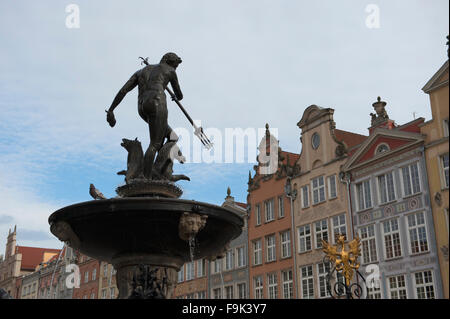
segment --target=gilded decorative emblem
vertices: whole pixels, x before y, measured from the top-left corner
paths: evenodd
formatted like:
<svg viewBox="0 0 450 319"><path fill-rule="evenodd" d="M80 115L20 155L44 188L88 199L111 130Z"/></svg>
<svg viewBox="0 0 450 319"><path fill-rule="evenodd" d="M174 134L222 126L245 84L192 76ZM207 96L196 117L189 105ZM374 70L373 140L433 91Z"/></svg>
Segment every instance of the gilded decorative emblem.
<svg viewBox="0 0 450 319"><path fill-rule="evenodd" d="M348 243L348 250L345 249L345 235L340 234L338 237L337 244L334 246L330 245L327 241L322 240L322 244L323 250L327 256L330 261L336 265L336 271L340 272L341 270L346 282L346 286L350 286L350 282L352 277L354 273L354 269L358 269L360 265L357 258L361 255L360 242L360 238L358 237Z"/></svg>

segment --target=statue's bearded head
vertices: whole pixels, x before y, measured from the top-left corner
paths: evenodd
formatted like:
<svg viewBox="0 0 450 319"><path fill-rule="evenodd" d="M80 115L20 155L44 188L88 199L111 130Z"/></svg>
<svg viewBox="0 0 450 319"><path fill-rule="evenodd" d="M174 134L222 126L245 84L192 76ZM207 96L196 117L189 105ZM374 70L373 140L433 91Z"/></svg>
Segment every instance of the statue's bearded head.
<svg viewBox="0 0 450 319"><path fill-rule="evenodd" d="M161 60L160 63L165 63L175 68L182 62L181 58L176 55L175 53L169 52L164 55Z"/></svg>

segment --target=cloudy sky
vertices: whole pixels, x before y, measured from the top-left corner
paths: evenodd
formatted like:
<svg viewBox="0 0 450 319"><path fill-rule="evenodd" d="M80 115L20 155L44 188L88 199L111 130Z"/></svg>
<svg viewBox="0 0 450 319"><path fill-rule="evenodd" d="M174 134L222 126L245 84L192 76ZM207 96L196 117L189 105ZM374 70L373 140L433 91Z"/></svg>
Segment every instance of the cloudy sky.
<svg viewBox="0 0 450 319"><path fill-rule="evenodd" d="M19 245L60 248L62 244L50 234L47 219L53 211L68 204L89 200L88 187L92 182L108 197L116 196L114 190L123 180L114 173L126 168L126 151L120 146L121 138L139 138L146 148L149 130L137 114L137 91L130 92L116 110L117 125L112 129L106 123L104 110L109 107L117 91L140 66L138 56L145 56L155 64L167 51L175 52L184 59L177 72L184 97L183 102L194 119L201 120L203 126L224 132L226 128L263 128L266 123L277 129L281 147L292 152L300 152L300 131L296 125L306 107L312 104L335 109L335 119L338 128L366 135L370 120L371 105L379 95L386 101L389 116L401 124L420 116L431 119L428 97L420 89L446 60L446 38L449 24L447 0L343 1L205 1L97 1L0 1L0 254L4 249L8 229L17 224ZM229 185L236 200L245 202L248 173L255 163L193 163L175 166L175 171L188 174L192 181L179 183L185 189L184 198L221 204ZM173 102L168 101L170 126L189 130L189 123ZM71 2L79 7L79 28L69 28L73 11L65 12ZM379 12L379 28L373 28L374 17Z"/></svg>

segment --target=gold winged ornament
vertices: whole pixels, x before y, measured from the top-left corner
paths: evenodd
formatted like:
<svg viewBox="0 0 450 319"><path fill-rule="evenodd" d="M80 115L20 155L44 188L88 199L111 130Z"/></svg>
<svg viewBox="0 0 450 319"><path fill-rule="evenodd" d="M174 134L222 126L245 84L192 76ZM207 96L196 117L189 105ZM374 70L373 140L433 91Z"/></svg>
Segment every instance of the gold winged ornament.
<svg viewBox="0 0 450 319"><path fill-rule="evenodd" d="M360 265L357 260L361 254L360 243L360 238L356 237L355 239L348 243L349 250L345 250L345 235L340 234L338 237L337 244L334 246L330 245L327 241L322 240L322 246L324 252L332 263L334 263L338 272L342 271L344 277L346 281L346 285L350 287L350 283L352 276L353 278L354 269L358 269ZM340 252L339 250L340 245Z"/></svg>

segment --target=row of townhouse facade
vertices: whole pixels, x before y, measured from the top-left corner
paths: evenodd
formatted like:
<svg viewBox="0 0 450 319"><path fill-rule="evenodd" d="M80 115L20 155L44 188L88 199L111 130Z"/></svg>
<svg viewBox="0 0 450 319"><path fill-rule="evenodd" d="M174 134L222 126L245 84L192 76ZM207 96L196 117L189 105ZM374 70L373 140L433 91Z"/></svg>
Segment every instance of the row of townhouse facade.
<svg viewBox="0 0 450 319"><path fill-rule="evenodd" d="M0 288L14 299L115 299L118 293L115 276L115 271L112 265L105 262L100 262L82 254L65 245L62 249L55 249L19 246L16 243L17 231L16 226L13 231L9 231L4 257L0 256Z"/></svg>
<svg viewBox="0 0 450 319"><path fill-rule="evenodd" d="M116 299L118 293L115 276L116 272L111 264L93 259L65 246L62 250L61 256L56 255L47 262L38 266L35 271L20 278L20 292L17 298L20 299Z"/></svg>
<svg viewBox="0 0 450 319"><path fill-rule="evenodd" d="M358 236L361 241L360 271L367 277L375 268L379 275L373 286L369 286L367 298L449 298L448 287L448 239L449 235L448 206L449 169L448 150L448 60L432 78L423 89L430 97L433 118L429 121L419 118L399 126L388 115L385 102L379 97L374 104L367 136L337 129L333 119L334 110L313 105L307 108L297 125L301 130L301 153L293 163L285 160L296 155L279 150L278 170L271 174L260 174L261 162L255 167L255 175L250 177L248 194L249 216L250 298L330 298L326 286L326 276L332 265L323 262L322 239L334 245L338 234L345 234L347 242ZM292 222L283 223L283 216L290 216ZM266 125L268 137L270 132Z"/></svg>

